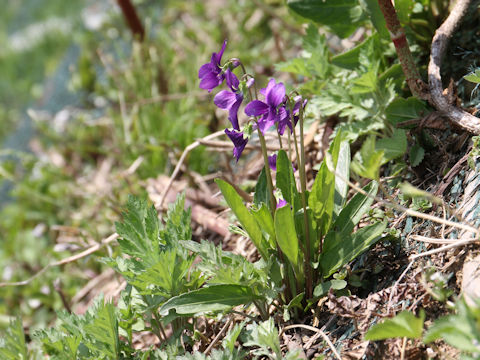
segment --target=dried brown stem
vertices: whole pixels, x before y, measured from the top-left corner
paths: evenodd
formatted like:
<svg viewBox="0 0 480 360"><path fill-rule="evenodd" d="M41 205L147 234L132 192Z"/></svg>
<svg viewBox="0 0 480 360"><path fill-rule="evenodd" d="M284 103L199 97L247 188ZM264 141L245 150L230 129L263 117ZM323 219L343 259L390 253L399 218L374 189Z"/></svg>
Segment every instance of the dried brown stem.
<svg viewBox="0 0 480 360"><path fill-rule="evenodd" d="M436 31L432 41L430 60L428 68L428 73L431 101L435 107L446 115L451 122L465 130L476 135L480 135L480 119L461 109L448 102L446 98L443 94L443 87L440 72L443 57L447 48L449 40L469 8L471 0L457 0L454 7L446 20Z"/></svg>
<svg viewBox="0 0 480 360"><path fill-rule="evenodd" d="M135 7L133 5L130 0L117 0L117 2L122 11L124 17L134 37L138 37L139 41L143 41L145 35L145 31L136 11Z"/></svg>

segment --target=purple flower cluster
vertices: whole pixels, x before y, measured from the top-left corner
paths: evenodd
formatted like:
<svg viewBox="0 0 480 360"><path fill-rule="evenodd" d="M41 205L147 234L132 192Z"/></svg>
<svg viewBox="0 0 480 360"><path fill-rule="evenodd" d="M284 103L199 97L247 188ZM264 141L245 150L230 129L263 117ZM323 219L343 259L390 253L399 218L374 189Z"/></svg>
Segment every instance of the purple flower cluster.
<svg viewBox="0 0 480 360"><path fill-rule="evenodd" d="M215 88L222 85L225 79L229 90L222 90L214 96L214 102L216 106L229 112L228 118L232 125L233 130L226 129L225 133L234 144L233 154L237 161L240 157L248 141L248 137L245 137L244 131L241 131L238 116L238 112L244 98L244 93L253 83L253 78L240 81L232 70L241 63L236 59L231 60L222 66L221 61L223 54L225 50L227 41L225 40L220 51L212 54L210 62L205 64L200 67L198 75L200 80L200 88L208 90L210 92ZM287 107L287 100L285 87L283 83L277 83L274 78L270 80L267 86L259 91L264 97L264 101L258 100L253 100L247 104L244 111L246 115L259 118L254 122L253 129L258 128L262 134L263 134L276 124L278 133L283 135L287 125L292 133L298 119L298 114L301 104L301 100L296 101L293 110L293 127L290 118L290 112ZM271 165L275 163L272 157Z"/></svg>

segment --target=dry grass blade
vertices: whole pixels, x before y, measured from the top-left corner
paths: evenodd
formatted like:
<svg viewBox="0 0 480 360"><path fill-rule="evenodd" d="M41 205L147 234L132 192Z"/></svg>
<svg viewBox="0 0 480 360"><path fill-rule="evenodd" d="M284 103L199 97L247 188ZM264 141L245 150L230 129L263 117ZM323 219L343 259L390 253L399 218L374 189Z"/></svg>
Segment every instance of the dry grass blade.
<svg viewBox="0 0 480 360"><path fill-rule="evenodd" d="M340 355L337 351L334 345L326 334L321 330L312 326L301 324L295 324L293 325L289 325L283 328L280 335L287 330L295 328L302 328L313 331L320 335L325 341L328 345L336 358L340 360L341 360L341 356Z"/></svg>

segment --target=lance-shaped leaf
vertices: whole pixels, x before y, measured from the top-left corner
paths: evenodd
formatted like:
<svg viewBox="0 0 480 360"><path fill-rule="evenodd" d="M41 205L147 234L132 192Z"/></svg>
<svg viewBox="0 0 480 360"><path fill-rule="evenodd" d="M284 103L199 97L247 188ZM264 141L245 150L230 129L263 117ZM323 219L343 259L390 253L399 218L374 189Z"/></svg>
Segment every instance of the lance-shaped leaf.
<svg viewBox="0 0 480 360"><path fill-rule="evenodd" d="M373 197L376 196L378 189L378 184L376 181L372 181L362 189L370 196L368 196L358 193L352 198L342 210L332 226L332 230L340 235L340 237L348 236L353 230L363 216L369 209L374 200Z"/></svg>
<svg viewBox="0 0 480 360"><path fill-rule="evenodd" d="M277 242L281 249L296 270L298 266L299 254L299 249L298 240L296 232L295 227L292 211L288 203L287 205L278 209L275 213L275 229L277 240Z"/></svg>
<svg viewBox="0 0 480 360"><path fill-rule="evenodd" d="M242 199L231 185L220 179L216 179L216 182L220 189L227 203L235 215L263 258L267 259L267 250L266 243L263 238L261 230L252 214L251 214L243 203Z"/></svg>
<svg viewBox="0 0 480 360"><path fill-rule="evenodd" d="M192 314L215 311L223 311L239 305L246 304L258 299L258 296L255 296L251 288L246 286L231 284L222 284L218 285L214 285L189 292L172 298L163 305L159 311L162 316L168 315L169 311L173 309L180 315Z"/></svg>
<svg viewBox="0 0 480 360"><path fill-rule="evenodd" d="M283 196L286 201L294 206L294 209L298 209L300 206L300 201L293 171L292 164L288 158L287 154L283 149L278 152L276 166L277 166L276 179L276 187L281 190Z"/></svg>
<svg viewBox="0 0 480 360"><path fill-rule="evenodd" d="M335 177L333 173L329 171L325 162L323 162L317 175L308 200L308 205L312 210L317 221L318 226L317 227L319 234L325 235L331 223L333 215L334 202L335 182Z"/></svg>
<svg viewBox="0 0 480 360"><path fill-rule="evenodd" d="M335 243L328 243L326 238L324 252L321 257L321 265L324 277L328 277L343 266L354 259L366 250L377 241L379 240L382 233L386 227L386 222L381 222L365 227L353 234L345 237L334 236L330 239Z"/></svg>

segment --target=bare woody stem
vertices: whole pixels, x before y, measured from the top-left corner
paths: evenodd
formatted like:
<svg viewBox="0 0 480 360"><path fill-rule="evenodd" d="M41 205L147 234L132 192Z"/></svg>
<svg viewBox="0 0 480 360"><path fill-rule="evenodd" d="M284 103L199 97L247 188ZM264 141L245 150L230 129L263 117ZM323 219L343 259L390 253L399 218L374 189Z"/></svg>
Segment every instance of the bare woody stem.
<svg viewBox="0 0 480 360"><path fill-rule="evenodd" d="M419 98L426 98L419 85L423 83L409 48L405 32L398 19L397 14L391 0L378 0L379 6L385 19L387 28L390 34L391 39L394 44L403 71L406 77L407 83L413 95Z"/></svg>

